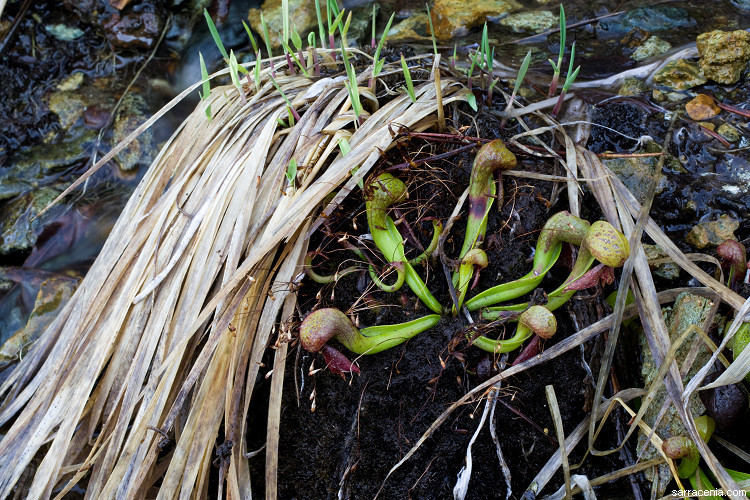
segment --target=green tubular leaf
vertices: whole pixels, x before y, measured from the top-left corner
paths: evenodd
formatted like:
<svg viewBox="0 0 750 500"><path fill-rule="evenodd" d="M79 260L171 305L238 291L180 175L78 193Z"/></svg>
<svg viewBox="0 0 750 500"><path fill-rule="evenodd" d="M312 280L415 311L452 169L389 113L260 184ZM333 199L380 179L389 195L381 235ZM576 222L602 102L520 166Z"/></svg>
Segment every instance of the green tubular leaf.
<svg viewBox="0 0 750 500"><path fill-rule="evenodd" d="M397 274L397 279L395 283L391 285L385 284L377 274L371 264L369 267L369 275L375 285L384 292L391 293L399 290L402 286L405 280L405 275L403 263L399 262L394 262L390 264Z"/></svg>
<svg viewBox="0 0 750 500"><path fill-rule="evenodd" d="M562 242L553 248L549 260L544 268L542 274L536 275L532 272L517 280L490 288L475 296L466 302L466 307L471 311L479 310L478 309L502 302L515 299L535 289L541 282L545 275L554 264L559 257L562 247Z"/></svg>
<svg viewBox="0 0 750 500"><path fill-rule="evenodd" d="M423 253L408 262L413 265L416 265L422 262L434 253L437 248L439 241L440 236L443 230L443 226L442 222L438 220L433 220L433 235L430 243Z"/></svg>
<svg viewBox="0 0 750 500"><path fill-rule="evenodd" d="M369 228L375 244L388 262L400 261L404 263L405 281L410 288L423 302L427 307L437 313L442 313L442 307L430 292L418 274L405 257L404 252L404 241L394 224L391 218L387 216L386 211L389 207L405 198L406 194L406 187L403 182L390 174L384 173L371 182L365 191L365 200L368 223Z"/></svg>
<svg viewBox="0 0 750 500"><path fill-rule="evenodd" d="M393 325L381 325L363 328L360 331L362 337L350 346L345 346L357 354L374 354L398 345L411 338L435 326L439 322L441 317L437 314L432 314L409 322Z"/></svg>
<svg viewBox="0 0 750 500"><path fill-rule="evenodd" d="M490 339L484 336L480 336L474 339L472 345L488 352L493 353L503 353L510 352L520 347L533 333L530 329L519 322L515 335L511 338L506 340L496 340Z"/></svg>

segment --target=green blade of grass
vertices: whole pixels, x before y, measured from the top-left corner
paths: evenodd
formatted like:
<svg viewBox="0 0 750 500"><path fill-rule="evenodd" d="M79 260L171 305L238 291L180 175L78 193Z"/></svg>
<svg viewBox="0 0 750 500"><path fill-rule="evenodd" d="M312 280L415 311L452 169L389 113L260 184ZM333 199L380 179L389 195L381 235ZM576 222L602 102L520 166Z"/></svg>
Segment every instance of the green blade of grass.
<svg viewBox="0 0 750 500"><path fill-rule="evenodd" d="M210 93L210 85L207 68L203 56L199 51L199 57L201 69L202 82L202 93L199 92L200 96L203 101L208 100ZM206 109L206 115L210 122L211 119L211 107L209 104Z"/></svg>
<svg viewBox="0 0 750 500"><path fill-rule="evenodd" d="M524 79L531 61L532 50L530 49L527 53L519 69L514 86L513 93L514 97L517 94L523 80Z"/></svg>
<svg viewBox="0 0 750 500"><path fill-rule="evenodd" d="M333 22L329 27L329 35L334 34L340 23L343 16L345 12L346 11L342 10L337 15Z"/></svg>
<svg viewBox="0 0 750 500"><path fill-rule="evenodd" d="M260 16L264 35L264 39L266 46L269 59L273 58L271 47L271 42L267 23L265 21L262 10Z"/></svg>
<svg viewBox="0 0 750 500"><path fill-rule="evenodd" d="M406 89L412 102L416 104L416 98L414 89L413 84L410 73L409 68L402 53L401 56L401 64L405 80L406 85Z"/></svg>
<svg viewBox="0 0 750 500"><path fill-rule="evenodd" d="M288 42L290 33L289 20L289 7L288 0L282 0L282 38L283 42Z"/></svg>
<svg viewBox="0 0 750 500"><path fill-rule="evenodd" d="M307 77L309 77L309 75L304 64L299 60L294 52L290 48L287 43L282 41L282 45L285 51L293 60L297 65L302 73Z"/></svg>
<svg viewBox="0 0 750 500"><path fill-rule="evenodd" d="M302 41L300 36L297 30L295 25L292 30L291 37L292 42L297 51L302 49Z"/></svg>
<svg viewBox="0 0 750 500"><path fill-rule="evenodd" d="M289 181L290 185L294 190L298 166L296 161L293 157L289 162L286 173L287 180Z"/></svg>
<svg viewBox="0 0 750 500"><path fill-rule="evenodd" d="M244 20L243 19L242 23L247 34L251 42L253 49L256 54L259 52L259 49L256 41L250 29Z"/></svg>
<svg viewBox="0 0 750 500"><path fill-rule="evenodd" d="M228 55L221 39L215 25L212 20L206 9L204 9L204 16L206 20L210 33L214 41L219 49L222 56L225 60L229 60L229 55Z"/></svg>
<svg viewBox="0 0 750 500"><path fill-rule="evenodd" d="M429 4L425 3L425 5L427 12L430 31L433 46L434 54L434 55L438 55L436 44L436 40L434 32L433 24L430 11Z"/></svg>
<svg viewBox="0 0 750 500"><path fill-rule="evenodd" d="M325 29L323 23L321 11L320 6L320 0L315 0L316 13L317 17L318 26L321 39L322 48L325 48Z"/></svg>
<svg viewBox="0 0 750 500"><path fill-rule="evenodd" d="M380 57L381 51L384 45L391 27L393 20L395 16L395 11L390 17L388 21L381 37L380 41L377 46L376 50L374 54L374 62L373 77L377 76L381 71L385 61L384 58L381 62Z"/></svg>

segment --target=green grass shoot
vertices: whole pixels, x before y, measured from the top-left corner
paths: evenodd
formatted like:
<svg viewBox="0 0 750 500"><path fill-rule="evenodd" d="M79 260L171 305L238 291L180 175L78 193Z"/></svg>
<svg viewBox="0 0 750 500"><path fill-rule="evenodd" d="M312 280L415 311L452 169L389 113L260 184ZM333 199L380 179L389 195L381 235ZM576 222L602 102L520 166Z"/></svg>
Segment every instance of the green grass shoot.
<svg viewBox="0 0 750 500"><path fill-rule="evenodd" d="M210 33L220 52L223 58L227 61L229 60L229 56L222 42L217 29L206 9L204 9L204 16L206 20Z"/></svg>
<svg viewBox="0 0 750 500"><path fill-rule="evenodd" d="M305 66L304 61L300 61L298 58L288 45L287 43L282 41L282 45L284 49L287 56L290 56L300 69L300 70L306 77L310 77L308 73Z"/></svg>
<svg viewBox="0 0 750 500"><path fill-rule="evenodd" d="M512 108L513 103L528 70L531 61L532 51L533 50L529 50L526 55L520 67L516 77L513 90L505 109L506 113L510 111ZM501 128L505 123L505 118L501 123Z"/></svg>
<svg viewBox="0 0 750 500"><path fill-rule="evenodd" d="M260 16L264 39L266 46L272 72L273 72L274 68L273 55L272 56L271 42L269 33L268 26L264 18L262 10Z"/></svg>
<svg viewBox="0 0 750 500"><path fill-rule="evenodd" d="M433 45L434 55L438 54L436 43L436 39L433 26L429 4L425 3L425 7L426 7L429 25L432 42Z"/></svg>
<svg viewBox="0 0 750 500"><path fill-rule="evenodd" d="M291 37L292 42L297 51L302 49L302 42L301 37L297 30L295 25L292 30Z"/></svg>
<svg viewBox="0 0 750 500"><path fill-rule="evenodd" d="M372 12L372 16L371 39L371 48L374 49L376 45L376 6L377 5L373 4Z"/></svg>
<svg viewBox="0 0 750 500"><path fill-rule="evenodd" d="M376 48L374 55L373 71L372 72L373 78L380 74L385 63L385 59L380 59L380 55L381 51L384 46L394 18L396 13L392 13L392 14L387 23L380 40Z"/></svg>
<svg viewBox="0 0 750 500"><path fill-rule="evenodd" d="M468 95L467 93L466 100L467 102L474 111L476 112L478 111L478 107L476 99L476 96L472 93L470 91Z"/></svg>
<svg viewBox="0 0 750 500"><path fill-rule="evenodd" d="M401 64L403 72L406 85L405 84L406 90L412 102L416 104L416 97L411 77L409 68L402 53L401 55Z"/></svg>
<svg viewBox="0 0 750 500"><path fill-rule="evenodd" d="M346 86L349 93L352 109L357 119L357 124L361 126L362 120L362 107L359 94L356 73L350 61L349 61L346 49L346 35L350 26L351 16L351 12L350 12L344 25L340 30L342 42L341 44L342 56L348 79Z"/></svg>
<svg viewBox="0 0 750 500"><path fill-rule="evenodd" d="M554 74L551 82L548 96L551 97L555 94L559 79L560 71L564 55L566 40L566 20L563 6L560 4L560 17L559 21L560 29L560 41L558 61L556 65L550 58L549 61L553 68Z"/></svg>
<svg viewBox="0 0 750 500"><path fill-rule="evenodd" d="M321 48L325 50L325 30L323 22L322 17L320 6L320 0L315 0L316 13L320 37L321 39Z"/></svg>
<svg viewBox="0 0 750 500"><path fill-rule="evenodd" d="M249 27L243 19L242 23L247 34L250 40L255 54L257 55L259 52L259 48L250 28Z"/></svg>
<svg viewBox="0 0 750 500"><path fill-rule="evenodd" d="M351 150L351 147L348 142L347 139L343 137L339 139L338 145L341 151L342 155L342 156L346 156Z"/></svg>
<svg viewBox="0 0 750 500"><path fill-rule="evenodd" d="M286 96L273 77L270 77L272 83L283 99L287 105L287 109L289 117L288 125L279 119L280 123L284 125L293 126L295 123L295 119L299 121L299 115L295 109L293 108L291 103Z"/></svg>
<svg viewBox="0 0 750 500"><path fill-rule="evenodd" d="M244 69L246 73L248 71L239 65L233 50L230 51L229 64L230 76L233 84L237 89L240 94L243 104L246 100L244 89L242 87L240 73L240 68Z"/></svg>
<svg viewBox="0 0 750 500"><path fill-rule="evenodd" d="M208 100L210 93L210 84L208 76L208 73L202 53L199 52L199 57L201 69L202 81L202 92L199 92L201 99L205 101ZM211 107L209 104L206 109L206 115L209 120L211 120Z"/></svg>
<svg viewBox="0 0 750 500"><path fill-rule="evenodd" d="M314 31L313 31L308 34L308 47L314 48L316 44L316 35Z"/></svg>
<svg viewBox="0 0 750 500"><path fill-rule="evenodd" d="M289 162L286 173L286 177L289 183L293 190L295 189L295 184L298 167L296 160L293 157Z"/></svg>
<svg viewBox="0 0 750 500"><path fill-rule="evenodd" d="M289 7L288 0L282 0L282 41L286 43L289 39L290 34L289 17Z"/></svg>

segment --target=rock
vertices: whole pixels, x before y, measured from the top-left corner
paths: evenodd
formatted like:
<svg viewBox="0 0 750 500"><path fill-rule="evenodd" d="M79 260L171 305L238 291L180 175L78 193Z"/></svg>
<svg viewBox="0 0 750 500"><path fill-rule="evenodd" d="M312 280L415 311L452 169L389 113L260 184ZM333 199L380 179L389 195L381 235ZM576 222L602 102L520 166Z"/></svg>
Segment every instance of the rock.
<svg viewBox="0 0 750 500"><path fill-rule="evenodd" d="M713 117L719 114L721 110L716 104L713 98L704 94L699 94L686 104L686 113L694 120L705 120Z"/></svg>
<svg viewBox="0 0 750 500"><path fill-rule="evenodd" d="M750 35L747 31L741 30L730 32L716 30L711 32L701 34L697 38L697 46L700 57L700 64L705 77L722 84L733 84L739 81L741 73L745 68L750 57Z"/></svg>
<svg viewBox="0 0 750 500"><path fill-rule="evenodd" d="M681 268L674 262L666 262L655 266L653 270L654 274L665 279L675 279L679 277L680 271ZM668 257L667 253L657 245L644 244L643 249L650 266L652 261Z"/></svg>
<svg viewBox="0 0 750 500"><path fill-rule="evenodd" d="M431 40L428 18L426 12L417 12L398 23L393 25L388 34L388 43L397 44L409 41L413 41L420 40L427 41Z"/></svg>
<svg viewBox="0 0 750 500"><path fill-rule="evenodd" d="M646 157L631 157L608 159L603 160L603 163L619 177L637 199L642 203L644 202L649 189L653 181L655 170L659 160L659 156L650 156ZM656 194L662 193L667 186L667 178L662 175L656 187ZM660 152L661 148L656 144L652 142L645 150L637 151L651 153ZM667 160L670 167L675 163L680 163L673 157L669 154Z"/></svg>
<svg viewBox="0 0 750 500"><path fill-rule="evenodd" d="M669 63L655 74L653 80L655 84L663 86L669 87L675 90L683 90L705 84L707 81L702 72L698 64L684 59L677 59Z"/></svg>
<svg viewBox="0 0 750 500"><path fill-rule="evenodd" d="M740 140L741 136L740 132L736 128L729 124L723 123L718 128L716 132L729 142L736 142Z"/></svg>
<svg viewBox="0 0 750 500"><path fill-rule="evenodd" d="M488 20L498 20L510 13L521 9L521 5L514 0L436 0L431 10L432 19L436 37L440 40L445 41L458 37L467 35L472 28L481 24Z"/></svg>
<svg viewBox="0 0 750 500"><path fill-rule="evenodd" d="M139 10L135 8L125 15L115 12L102 25L108 40L113 46L134 49L148 49L152 48L160 36L163 25L163 19L158 13L148 10L151 6L145 4L137 6L143 8Z"/></svg>
<svg viewBox="0 0 750 500"><path fill-rule="evenodd" d="M59 206L54 208L47 212L41 217L37 217L40 211L59 195L61 190L51 187L43 187L17 197L0 207L0 256L16 252L26 252L30 251L40 234L45 230L46 226L52 223L62 210Z"/></svg>
<svg viewBox="0 0 750 500"><path fill-rule="evenodd" d="M637 48L631 56L632 59L636 61L641 61L665 53L671 48L672 45L656 36L651 36Z"/></svg>
<svg viewBox="0 0 750 500"><path fill-rule="evenodd" d="M733 232L739 228L739 222L724 214L720 216L718 220L701 222L694 226L686 237L687 242L699 249L703 249L709 246L717 246L727 239L737 240Z"/></svg>
<svg viewBox="0 0 750 500"><path fill-rule="evenodd" d="M517 33L527 32L540 33L548 30L558 25L559 21L559 16L547 11L544 10L540 11L530 11L512 14L500 21L500 25L507 27Z"/></svg>
<svg viewBox="0 0 750 500"><path fill-rule="evenodd" d="M56 24L52 25L45 26L45 30L53 36L59 40L64 41L69 41L77 39L83 36L84 32L80 29L72 26L68 26L64 24Z"/></svg>
<svg viewBox="0 0 750 500"><path fill-rule="evenodd" d="M637 78L631 77L627 77L623 82L618 91L618 95L639 95L644 93L648 91L647 85L641 80Z"/></svg>
<svg viewBox="0 0 750 500"><path fill-rule="evenodd" d="M748 408L748 399L741 387L741 383L717 387L701 391L698 393L702 401L706 408L707 414L715 421L717 430L728 430L743 421ZM704 379L703 385L707 385L717 379L720 374L719 372L713 372Z"/></svg>
<svg viewBox="0 0 750 500"><path fill-rule="evenodd" d="M149 110L144 98L138 94L130 92L123 99L120 106L115 115L111 142L112 148L123 140L147 120ZM115 156L115 160L121 169L127 171L134 169L140 164L150 164L156 153L156 148L154 144L153 132L150 127L134 140L123 150Z"/></svg>
<svg viewBox="0 0 750 500"><path fill-rule="evenodd" d="M600 21L599 25L604 32L604 36L621 36L627 33L634 28L639 28L649 32L663 31L680 27L695 26L695 20L690 17L687 10L681 8L663 5L651 6L640 7L630 11L620 16L604 19Z"/></svg>
<svg viewBox="0 0 750 500"><path fill-rule="evenodd" d="M281 47L281 41L283 21L282 8L282 0L265 0L260 9L249 9L248 19L252 28L265 40L261 19L261 9L268 28L271 46L275 48ZM314 1L304 0L289 0L289 23L290 29L295 26L302 39L306 40L308 32L315 29L317 34L317 15ZM321 15L325 26L327 27L327 15L326 2L321 0ZM326 40L326 47L329 41Z"/></svg>
<svg viewBox="0 0 750 500"><path fill-rule="evenodd" d="M37 296L34 307L25 327L18 331L5 342L0 349L0 366L19 360L29 349L34 342L39 339L49 325L56 317L74 293L79 283L78 279L60 275L62 276L49 278L42 283Z"/></svg>
<svg viewBox="0 0 750 500"><path fill-rule="evenodd" d="M59 91L51 93L48 99L48 106L50 110L57 115L60 125L63 130L68 130L83 114L86 107L86 103L80 93L72 91Z"/></svg>
<svg viewBox="0 0 750 500"><path fill-rule="evenodd" d="M701 327L712 307L712 302L705 298L686 293L678 295L673 306L662 309L671 343L675 342L691 326ZM658 370L645 335L639 335L642 359L641 371L644 381L644 387L649 387L654 383L659 384L653 400L644 414L643 421L652 428L667 397L665 385L655 380ZM686 431L678 414L673 405L670 405L659 423L658 434L663 439L674 436L684 435ZM672 477L668 466L663 465L658 468L656 479L651 468L645 473L649 481L657 480L657 496L662 496ZM682 383L687 383L710 358L710 353L702 344ZM678 349L675 356L678 366L681 366L698 337L697 332L689 333ZM692 394L688 404L688 411L695 417L700 416L706 410L697 394ZM649 460L661 455L653 446L646 446L641 460ZM638 442L639 449L646 444L646 436L641 432Z"/></svg>

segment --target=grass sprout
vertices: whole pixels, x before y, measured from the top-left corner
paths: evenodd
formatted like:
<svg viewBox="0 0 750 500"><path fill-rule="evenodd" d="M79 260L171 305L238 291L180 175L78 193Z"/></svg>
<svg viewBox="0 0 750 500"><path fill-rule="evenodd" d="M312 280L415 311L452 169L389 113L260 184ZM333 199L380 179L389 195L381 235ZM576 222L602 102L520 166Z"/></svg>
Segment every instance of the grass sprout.
<svg viewBox="0 0 750 500"><path fill-rule="evenodd" d="M425 3L425 7L426 7L429 25L432 42L433 46L434 53L437 57L438 51L437 53L436 39L433 26L429 4Z"/></svg>
<svg viewBox="0 0 750 500"><path fill-rule="evenodd" d="M286 177L289 183L293 190L295 189L295 184L298 168L296 160L293 157L289 162L286 172Z"/></svg>
<svg viewBox="0 0 750 500"><path fill-rule="evenodd" d="M409 68L402 53L401 55L401 66L403 71L405 82L405 87L408 94L412 102L416 104L416 97L411 77Z"/></svg>
<svg viewBox="0 0 750 500"><path fill-rule="evenodd" d="M512 93L507 103L505 111L506 113L510 111L512 107L515 98L519 91L526 74L531 61L532 50L529 50L526 55L520 67L517 75Z"/></svg>
<svg viewBox="0 0 750 500"><path fill-rule="evenodd" d="M551 59L549 61L553 68L554 74L551 82L548 96L551 97L555 94L559 79L560 71L564 55L566 40L566 20L563 6L560 4L560 16L559 20L560 32L560 43L558 60L556 65Z"/></svg>
<svg viewBox="0 0 750 500"><path fill-rule="evenodd" d="M325 50L325 30L323 22L322 17L320 6L320 0L315 0L315 4L317 20L319 32L321 40L321 48Z"/></svg>
<svg viewBox="0 0 750 500"><path fill-rule="evenodd" d="M229 56L227 52L219 35L218 31L209 14L205 8L204 11L204 16L206 20L210 33L220 52L225 61L229 61Z"/></svg>
<svg viewBox="0 0 750 500"><path fill-rule="evenodd" d="M380 40L375 50L372 70L370 80L368 86L371 90L375 91L375 79L380 74L385 63L385 58L381 59L380 56L381 51L384 45L391 27L395 14L393 12L387 23Z"/></svg>
<svg viewBox="0 0 750 500"><path fill-rule="evenodd" d="M202 92L198 92L200 96L203 101L207 101L209 97L210 93L210 84L208 76L208 73L202 53L199 52L199 59L201 68L202 82ZM211 114L211 105L209 104L206 108L205 112L207 117L210 121L212 117Z"/></svg>
<svg viewBox="0 0 750 500"><path fill-rule="evenodd" d="M275 75L273 57L272 53L270 37L269 33L268 26L264 18L262 10L260 15L261 23L263 29L264 39L266 46L270 64L272 75Z"/></svg>
<svg viewBox="0 0 750 500"><path fill-rule="evenodd" d="M362 125L362 113L363 109L361 103L357 82L357 77L353 66L349 60L346 48L346 35L350 25L351 17L351 11L341 31L341 35L342 43L341 42L342 57L347 75L348 79L346 85L350 98L352 109L357 119L357 124Z"/></svg>
<svg viewBox="0 0 750 500"><path fill-rule="evenodd" d="M284 120L278 119L278 120L281 125L285 127L289 126L290 127L294 125L296 120L297 122L300 118L300 115L298 113L293 107L291 103L283 91L278 85L274 78L270 77L272 83L281 96L285 102L287 106L287 110L289 117L287 122L282 121Z"/></svg>

